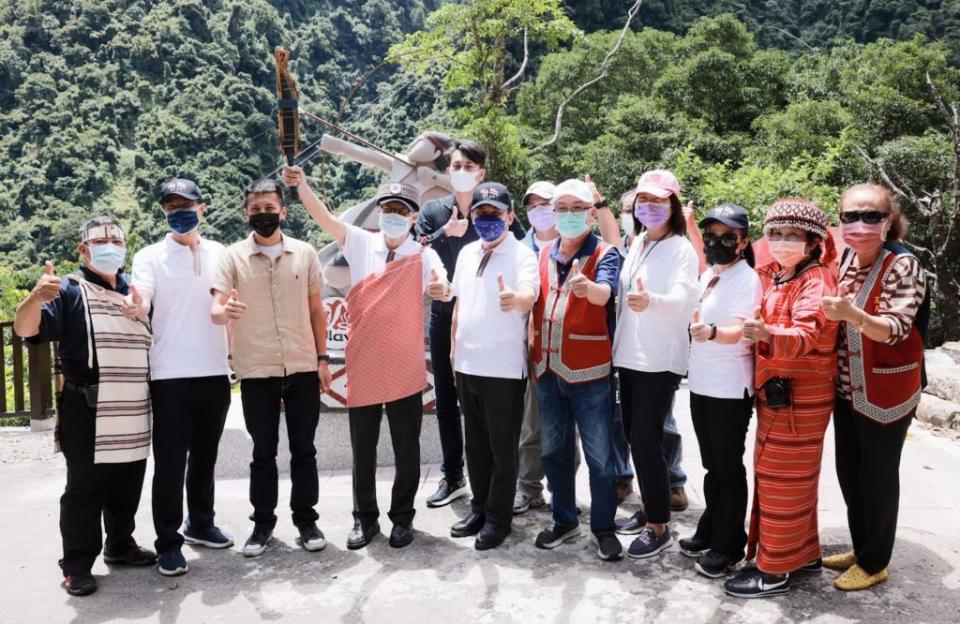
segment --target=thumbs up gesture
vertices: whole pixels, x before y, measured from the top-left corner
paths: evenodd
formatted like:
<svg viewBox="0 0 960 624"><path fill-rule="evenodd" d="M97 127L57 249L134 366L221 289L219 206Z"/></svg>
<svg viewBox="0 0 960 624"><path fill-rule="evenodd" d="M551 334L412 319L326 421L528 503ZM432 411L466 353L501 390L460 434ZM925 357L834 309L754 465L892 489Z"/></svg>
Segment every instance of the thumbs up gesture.
<svg viewBox="0 0 960 624"><path fill-rule="evenodd" d="M645 289L641 278L638 277L635 284L636 289L628 293L626 302L629 309L637 313L642 313L650 306L650 298L649 294Z"/></svg>
<svg viewBox="0 0 960 624"><path fill-rule="evenodd" d="M567 279L567 286L576 297L583 298L588 297L589 287L592 282L582 273L580 268L579 259L574 259L572 264L570 273Z"/></svg>
<svg viewBox="0 0 960 624"><path fill-rule="evenodd" d="M449 221L443 227L444 234L449 237L459 238L464 236L469 226L469 220L466 218L460 218L459 208L455 205Z"/></svg>
<svg viewBox="0 0 960 624"><path fill-rule="evenodd" d="M122 299L121 306L121 311L126 318L131 319L141 317L146 315L146 310L144 309L143 298L133 283L129 284L129 294Z"/></svg>
<svg viewBox="0 0 960 624"><path fill-rule="evenodd" d="M700 309L694 310L692 322L690 326L690 334L693 341L700 342L708 342L713 329L711 325L702 323Z"/></svg>
<svg viewBox="0 0 960 624"><path fill-rule="evenodd" d="M517 299L517 292L507 287L502 273L497 276L498 282L499 300L500 310L503 312L509 312L516 309Z"/></svg>
<svg viewBox="0 0 960 624"><path fill-rule="evenodd" d="M822 300L822 307L827 318L832 321L847 321L859 324L863 319L864 314L854 303L854 294L849 284L844 284L841 287L837 297L824 296Z"/></svg>
<svg viewBox="0 0 960 624"><path fill-rule="evenodd" d="M44 272L29 295L41 303L46 303L59 297L60 291L60 279L55 275L53 262L49 261L45 261Z"/></svg>
<svg viewBox="0 0 960 624"><path fill-rule="evenodd" d="M445 278L441 278L436 269L431 269L431 281L429 282L427 292L431 299L436 300L442 300L447 296L449 284Z"/></svg>
<svg viewBox="0 0 960 624"><path fill-rule="evenodd" d="M237 289L232 289L230 295L230 296L225 304L225 310L230 319L234 319L235 320L241 318L247 308L247 304L243 303L239 300L239 295Z"/></svg>
<svg viewBox="0 0 960 624"><path fill-rule="evenodd" d="M744 323L743 330L743 334L744 338L752 342L764 342L769 341L770 335L762 317L762 310L759 306L755 309L753 319L748 320Z"/></svg>

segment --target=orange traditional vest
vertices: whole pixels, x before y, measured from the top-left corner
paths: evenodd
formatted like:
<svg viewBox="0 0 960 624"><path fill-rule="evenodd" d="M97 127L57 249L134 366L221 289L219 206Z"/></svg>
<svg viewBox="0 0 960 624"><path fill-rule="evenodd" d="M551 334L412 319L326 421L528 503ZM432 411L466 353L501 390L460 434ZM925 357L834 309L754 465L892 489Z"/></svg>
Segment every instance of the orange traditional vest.
<svg viewBox="0 0 960 624"><path fill-rule="evenodd" d="M552 246L540 250L540 294L534 309L534 342L533 357L537 379L549 369L564 381L571 384L588 382L610 377L612 361L612 341L608 331L606 307L592 304L585 298L576 297L568 288L559 286L558 273L555 262L550 257ZM605 243L598 243L597 248L584 264L581 271L588 279L595 279L597 263L612 247Z"/></svg>
<svg viewBox="0 0 960 624"><path fill-rule="evenodd" d="M907 338L896 345L889 345L864 338L855 325L847 322L846 331L853 407L856 412L882 424L889 424L913 413L920 401L923 384L924 342L921 330L925 323L921 307ZM906 253L886 244L881 256L875 263L855 299L855 305L871 315L876 315L884 282L897 256ZM855 254L849 254L850 262Z"/></svg>

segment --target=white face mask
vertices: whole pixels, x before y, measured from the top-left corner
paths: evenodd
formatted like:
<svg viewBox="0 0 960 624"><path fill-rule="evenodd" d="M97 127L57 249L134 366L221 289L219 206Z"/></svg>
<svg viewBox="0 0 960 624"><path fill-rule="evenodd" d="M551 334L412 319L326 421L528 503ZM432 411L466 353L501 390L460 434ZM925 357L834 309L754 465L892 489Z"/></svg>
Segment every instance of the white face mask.
<svg viewBox="0 0 960 624"><path fill-rule="evenodd" d="M620 214L621 221L621 225L624 233L629 235L633 235L635 229L633 216L628 212L624 212Z"/></svg>
<svg viewBox="0 0 960 624"><path fill-rule="evenodd" d="M451 185L456 192L463 193L472 192L477 185L477 181L478 173L464 170L459 170L451 173Z"/></svg>
<svg viewBox="0 0 960 624"><path fill-rule="evenodd" d="M774 259L782 266L787 269L795 267L806 257L805 242L801 241L769 241L769 250Z"/></svg>

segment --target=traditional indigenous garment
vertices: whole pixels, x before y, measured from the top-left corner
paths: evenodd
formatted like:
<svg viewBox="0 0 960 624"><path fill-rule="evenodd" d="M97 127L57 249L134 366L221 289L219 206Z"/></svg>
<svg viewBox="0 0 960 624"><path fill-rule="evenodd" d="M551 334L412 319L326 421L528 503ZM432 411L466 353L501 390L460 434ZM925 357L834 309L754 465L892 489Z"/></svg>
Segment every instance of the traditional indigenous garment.
<svg viewBox="0 0 960 624"><path fill-rule="evenodd" d="M94 463L123 463L146 459L149 455L151 431L151 408L148 383L149 371L148 353L153 340L147 323L138 319L128 319L121 312L122 295L86 281L80 274L67 277L79 284L86 311L89 366L94 367L94 353L99 367Z"/></svg>
<svg viewBox="0 0 960 624"><path fill-rule="evenodd" d="M389 263L381 270L370 275L350 289L346 299L349 315L349 339L345 351L347 374L347 406L351 408L391 402L423 391L427 386L427 375L424 353L424 322L422 300L422 254L418 253Z"/></svg>

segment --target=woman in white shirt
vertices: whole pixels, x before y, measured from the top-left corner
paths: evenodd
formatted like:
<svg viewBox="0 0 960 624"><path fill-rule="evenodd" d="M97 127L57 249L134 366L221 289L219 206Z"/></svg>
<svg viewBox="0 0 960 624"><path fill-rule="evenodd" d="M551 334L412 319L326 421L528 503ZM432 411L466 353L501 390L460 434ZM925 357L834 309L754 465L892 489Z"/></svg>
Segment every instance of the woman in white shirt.
<svg viewBox="0 0 960 624"><path fill-rule="evenodd" d="M627 552L633 558L651 558L673 544L669 530L671 493L668 471L663 452L664 424L672 409L675 393L687 368L689 345L688 325L695 303L698 261L695 251L687 239L678 181L669 171L654 170L643 174L638 184L634 206L635 234L621 272L613 361L619 372L623 418L644 500L644 527Z"/></svg>
<svg viewBox="0 0 960 624"><path fill-rule="evenodd" d="M706 474L704 484L706 506L693 536L678 541L683 554L697 558L694 569L710 578L722 578L728 569L743 559L747 538L744 528L748 495L746 472L743 462L746 435L753 408L753 344L743 338L743 326L760 303L761 285L754 268L754 256L750 242L747 210L735 204L723 204L711 210L699 224L702 234L704 256L709 266L700 277L698 308L694 311L690 331L692 341L689 368L692 417Z"/></svg>

